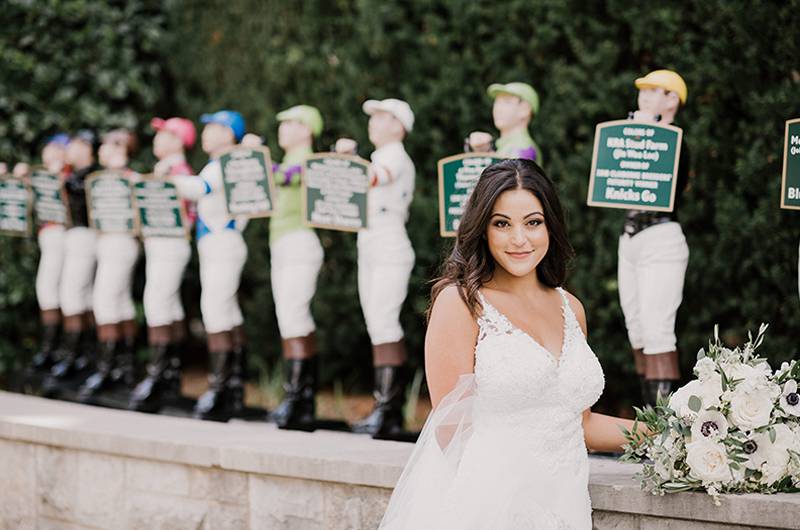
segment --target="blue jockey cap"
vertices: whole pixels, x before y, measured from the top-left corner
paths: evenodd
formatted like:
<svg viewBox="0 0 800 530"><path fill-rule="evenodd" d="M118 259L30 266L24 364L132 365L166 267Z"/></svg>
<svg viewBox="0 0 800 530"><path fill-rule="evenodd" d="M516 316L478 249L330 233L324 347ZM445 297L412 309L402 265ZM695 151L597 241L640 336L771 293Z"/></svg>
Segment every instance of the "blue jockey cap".
<svg viewBox="0 0 800 530"><path fill-rule="evenodd" d="M213 113L201 115L200 120L203 124L215 123L229 127L233 132L237 142L240 142L245 133L245 120L239 112L228 110L221 110Z"/></svg>

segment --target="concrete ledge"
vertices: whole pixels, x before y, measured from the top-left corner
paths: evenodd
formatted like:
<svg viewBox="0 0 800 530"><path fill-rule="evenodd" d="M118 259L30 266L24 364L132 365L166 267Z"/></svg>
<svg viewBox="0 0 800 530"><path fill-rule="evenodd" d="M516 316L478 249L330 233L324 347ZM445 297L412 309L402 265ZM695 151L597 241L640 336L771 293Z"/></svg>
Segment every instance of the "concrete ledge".
<svg viewBox="0 0 800 530"><path fill-rule="evenodd" d="M127 528L202 529L339 529L376 528L412 448L411 444L373 440L361 435L322 431L311 433L282 431L269 424L236 422L223 424L118 411L0 392L0 475L6 483L0 494L0 528L123 529ZM659 497L642 492L632 477L638 466L622 464L610 459L593 457L590 484L596 529L800 528L800 494L723 496L721 507L716 507L707 495L694 493Z"/></svg>

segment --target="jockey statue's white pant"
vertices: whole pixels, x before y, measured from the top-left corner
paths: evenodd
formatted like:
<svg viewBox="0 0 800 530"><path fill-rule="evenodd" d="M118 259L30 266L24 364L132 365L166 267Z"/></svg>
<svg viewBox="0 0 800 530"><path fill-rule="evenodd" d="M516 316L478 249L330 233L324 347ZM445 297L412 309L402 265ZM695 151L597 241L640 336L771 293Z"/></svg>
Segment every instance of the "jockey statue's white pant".
<svg viewBox="0 0 800 530"><path fill-rule="evenodd" d="M143 297L144 312L148 327L163 326L183 320L185 315L180 295L180 289L185 269L191 257L191 247L189 241L184 238L172 237L149 237L144 240L146 279Z"/></svg>
<svg viewBox="0 0 800 530"><path fill-rule="evenodd" d="M359 232L357 241L358 251L358 283L359 297L367 328L372 344L376 345L400 341L404 335L400 320L400 314L403 303L407 295L409 279L414 266L415 255L405 229L405 224L397 222L380 226Z"/></svg>
<svg viewBox="0 0 800 530"><path fill-rule="evenodd" d="M315 330L315 325L310 309L310 305L316 289L318 275L324 259L324 252L316 233L310 229L298 229L282 236L270 245L271 263L271 282L280 334L283 339L302 337L307 336Z"/></svg>
<svg viewBox="0 0 800 530"><path fill-rule="evenodd" d="M206 333L215 333L227 331L243 324L244 320L237 297L241 274L247 258L247 248L242 235L237 229L222 229L203 235L198 242L198 247L201 287L201 310Z"/></svg>
<svg viewBox="0 0 800 530"><path fill-rule="evenodd" d="M134 236L126 234L100 233L97 239L97 271L95 277L93 296L93 307L95 320L98 325L113 324L135 319L135 308L132 295L132 282L135 265L139 255L139 242Z"/></svg>
<svg viewBox="0 0 800 530"><path fill-rule="evenodd" d="M64 260L59 291L59 299L63 316L74 316L92 310L93 292L93 283L95 276L97 232L89 227L72 227L65 231L64 238Z"/></svg>
<svg viewBox="0 0 800 530"><path fill-rule="evenodd" d="M56 310L60 308L60 283L64 262L65 240L65 229L63 225L47 225L40 229L38 235L38 242L40 250L40 258L38 266L35 287L37 299L40 310Z"/></svg>
<svg viewBox="0 0 800 530"><path fill-rule="evenodd" d="M689 249L679 222L669 222L649 227L633 236L625 234L620 237L618 252L618 279L620 300L631 346L635 349L643 348L645 354L655 354L675 351L677 344L675 325L677 311L682 301L684 281L689 258Z"/></svg>

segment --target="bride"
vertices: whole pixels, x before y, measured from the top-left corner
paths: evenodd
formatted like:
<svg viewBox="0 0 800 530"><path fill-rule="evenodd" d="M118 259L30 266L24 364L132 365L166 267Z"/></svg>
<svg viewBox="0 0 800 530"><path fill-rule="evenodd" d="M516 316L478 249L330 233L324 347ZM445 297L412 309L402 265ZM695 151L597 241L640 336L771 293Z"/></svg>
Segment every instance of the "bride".
<svg viewBox="0 0 800 530"><path fill-rule="evenodd" d="M589 409L603 392L604 378L600 364L586 341L586 316L580 301L562 288L571 251L562 211L553 183L534 162L515 159L494 164L483 172L467 204L453 250L433 288L426 343L426 373L433 409L393 494L381 524L382 529L492 530L551 529L590 530L592 526L588 485L589 465L586 447L600 451L618 451L625 442L619 426L631 429L634 422L593 413Z"/></svg>

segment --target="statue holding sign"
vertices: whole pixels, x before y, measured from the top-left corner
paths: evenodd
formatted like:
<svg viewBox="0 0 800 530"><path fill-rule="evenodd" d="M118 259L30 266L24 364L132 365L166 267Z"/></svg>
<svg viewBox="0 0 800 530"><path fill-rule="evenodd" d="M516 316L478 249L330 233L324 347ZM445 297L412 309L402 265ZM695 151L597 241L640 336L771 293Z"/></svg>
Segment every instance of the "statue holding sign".
<svg viewBox="0 0 800 530"><path fill-rule="evenodd" d="M169 119L153 118L150 125L156 132L153 143L153 152L157 159L153 177L136 184L137 207L140 213L146 264L146 278L143 300L145 317L147 322L150 357L145 377L136 387L130 397L129 409L156 413L162 407L166 396L180 396L180 347L186 336L185 315L180 295L180 289L185 269L191 257L191 246L188 238L189 222L186 213L187 206L177 195L177 189L169 177L194 174L186 160L185 151L195 145L196 131L193 122L184 118L174 117Z"/></svg>
<svg viewBox="0 0 800 530"><path fill-rule="evenodd" d="M239 112L222 110L201 116L201 122L205 124L201 136L202 149L209 155L209 161L197 176L176 175L172 178L182 197L197 201L196 235L199 258L201 289L201 311L207 337L210 370L208 391L201 396L195 405L194 416L201 419L225 421L241 413L244 405L244 320L237 298L242 270L247 258L247 248L242 234L248 218L229 214L219 157L240 141L245 133L245 121Z"/></svg>
<svg viewBox="0 0 800 530"><path fill-rule="evenodd" d="M278 143L285 153L281 164L274 168L274 179L277 186L275 210L270 220L271 281L279 329L282 340L282 355L285 365L284 399L269 417L281 428L311 431L315 429L315 396L317 385L317 356L314 331L316 327L309 307L316 290L318 275L323 262L324 254L317 233L303 222L301 177L303 164L313 151L313 139L319 136L323 127L322 117L316 108L308 105L298 105L278 113Z"/></svg>
<svg viewBox="0 0 800 530"><path fill-rule="evenodd" d="M675 325L677 311L682 301L684 280L689 258L689 249L677 217L677 209L688 179L688 157L684 143L679 135L680 154L672 153L678 166L671 211L645 211L641 209L628 211L619 244L618 279L620 300L645 402L655 405L658 394L666 396L680 376ZM673 71L657 70L635 81L635 86L639 89L638 108L632 115L634 125L651 123L668 126L672 124L679 109L686 102L687 88L683 78ZM647 140L630 140L634 142L646 142L642 154L642 162L654 165L658 157L647 155L659 152L662 142L652 141L648 148ZM635 165L645 171L656 171L652 166ZM668 161L670 152L664 151L659 155Z"/></svg>
<svg viewBox="0 0 800 530"><path fill-rule="evenodd" d="M37 213L36 221L39 228L37 236L40 252L35 288L42 328L39 349L32 359L28 368L28 373L40 373L50 369L54 361L53 355L58 345L62 319L59 293L64 257L64 248L66 207L63 195L63 179L65 175L66 146L69 142L69 135L60 133L47 138L41 153L43 168L35 168L33 172L27 164L17 164L14 169L14 174L27 176L30 180L35 199L35 208L42 201L38 200L40 186L37 177L44 182L50 193L48 194L59 207L63 218L62 223L45 221Z"/></svg>
<svg viewBox="0 0 800 530"><path fill-rule="evenodd" d="M371 156L371 186L368 198L368 229L358 232L358 278L359 298L372 344L375 406L371 414L353 427L354 432L368 433L375 437L394 437L403 429L403 407L405 400L405 378L403 372L407 357L403 330L399 319L402 306L407 294L410 276L414 266L415 255L405 228L415 185L415 168L403 145L403 141L413 128L414 115L407 102L397 99L367 100L363 105L364 112L370 116L368 126L369 139L376 149ZM337 142L337 150L355 149L354 141L343 139Z"/></svg>
<svg viewBox="0 0 800 530"><path fill-rule="evenodd" d="M469 150L484 153L495 152L499 157L510 158L522 158L529 159L541 164L541 151L530 135L529 130L530 121L539 113L539 97L534 88L528 84L520 82L513 82L506 84L494 83L488 87L487 94L494 100L492 113L495 126L500 132L500 137L494 142L490 133L479 131L472 132L465 143Z"/></svg>
<svg viewBox="0 0 800 530"><path fill-rule="evenodd" d="M140 250L139 242L136 237L131 182L138 180L138 175L127 168L130 157L137 149L137 140L134 134L126 129L114 129L104 135L98 153L100 164L106 169L89 176L87 183L89 191L90 220L99 233L97 237L97 269L95 275L93 295L93 308L97 328L98 352L95 372L88 377L79 390L78 399L85 402L92 400L98 393L117 387L128 388L134 384L135 348L137 329L135 318L136 313L132 295L133 274Z"/></svg>
<svg viewBox="0 0 800 530"><path fill-rule="evenodd" d="M89 227L86 203L85 178L99 168L95 162L96 135L90 130L81 130L72 136L66 145L65 160L67 170L64 182L71 225L64 233L64 253L59 290L59 299L62 315L63 330L59 346L53 354L54 362L48 378L43 385L46 394L57 393L72 380L81 378L88 367L95 344L94 321L92 310L92 293L96 260L96 231Z"/></svg>

